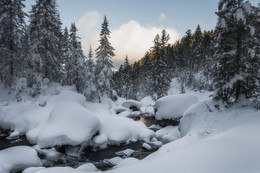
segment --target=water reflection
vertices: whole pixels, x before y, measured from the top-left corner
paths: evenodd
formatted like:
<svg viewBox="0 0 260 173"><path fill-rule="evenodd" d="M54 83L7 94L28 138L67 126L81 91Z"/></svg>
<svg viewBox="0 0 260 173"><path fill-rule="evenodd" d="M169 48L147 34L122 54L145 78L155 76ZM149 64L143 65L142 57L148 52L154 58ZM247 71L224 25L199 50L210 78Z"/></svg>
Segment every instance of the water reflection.
<svg viewBox="0 0 260 173"><path fill-rule="evenodd" d="M136 121L141 122L142 122L148 127L154 124L156 124L156 120L153 118L146 118L142 116L139 117L141 118Z"/></svg>

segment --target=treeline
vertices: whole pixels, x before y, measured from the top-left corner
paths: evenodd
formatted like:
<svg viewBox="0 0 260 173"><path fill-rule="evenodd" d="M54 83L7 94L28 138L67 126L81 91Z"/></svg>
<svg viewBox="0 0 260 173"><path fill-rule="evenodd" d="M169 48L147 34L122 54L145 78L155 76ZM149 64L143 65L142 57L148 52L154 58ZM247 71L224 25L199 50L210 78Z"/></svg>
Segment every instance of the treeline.
<svg viewBox="0 0 260 173"><path fill-rule="evenodd" d="M120 96L135 99L139 99L145 96L150 95L156 99L166 95L172 78L177 77L182 84L197 90L207 89L208 90L212 90L212 85L210 73L212 66L212 56L211 45L213 41L213 31L206 31L202 32L199 24L194 34L189 29L183 38L179 40L174 44L169 44L168 42L170 38L166 30L162 30L161 34L156 35L153 42L154 44L141 60L138 61L133 64L129 64L127 55L124 64L120 66L119 70L115 74L113 78L113 87Z"/></svg>
<svg viewBox="0 0 260 173"><path fill-rule="evenodd" d="M93 59L93 54L91 46L87 58L83 53L81 43L77 34L77 28L73 22L69 30L66 27L62 30L62 24L57 7L56 0L37 0L28 15L23 10L24 7L23 0L0 0L0 79L2 83L16 93L18 100L21 100L21 93L26 92L33 96L40 94L49 81L56 82L65 85L75 85L78 92L84 94L88 100L92 101L106 97L111 97L112 90L110 83L113 74L111 57L114 56L113 49L108 40L110 36L110 32L108 28L108 22L105 15L100 34L100 45L96 50L97 66ZM29 26L26 25L25 20L26 15L29 16Z"/></svg>
<svg viewBox="0 0 260 173"><path fill-rule="evenodd" d="M215 90L214 99L221 100L227 104L238 101L240 97L244 97L257 100L260 93L260 16L260 7L253 6L248 2L243 2L243 0L220 0L217 14L218 20L214 31L206 31L202 32L199 25L193 34L189 29L183 38L173 44L169 44L169 34L164 30L154 38L154 44L141 60L130 65L128 61L128 57L125 58L125 62L113 77L113 88L117 91L118 95L126 98L139 99L147 95L151 95L156 99L166 95L172 78L177 77L181 84L180 93L185 93L185 86L195 90Z"/></svg>

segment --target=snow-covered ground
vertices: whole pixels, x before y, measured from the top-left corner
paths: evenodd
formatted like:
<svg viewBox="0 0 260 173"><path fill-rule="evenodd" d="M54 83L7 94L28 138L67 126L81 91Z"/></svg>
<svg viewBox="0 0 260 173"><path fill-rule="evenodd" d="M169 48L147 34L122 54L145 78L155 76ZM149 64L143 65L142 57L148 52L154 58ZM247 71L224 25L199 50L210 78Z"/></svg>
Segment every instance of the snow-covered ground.
<svg viewBox="0 0 260 173"><path fill-rule="evenodd" d="M125 150L118 153L118 157L105 160L115 166L106 172L121 173L135 172L140 173L146 172L153 173L163 172L164 173L170 173L174 172L178 173L199 173L218 172L255 173L260 172L260 111L253 109L249 102L243 101L228 108L220 103L214 101L208 97L212 93L206 92L202 93L198 92L187 91L188 94L198 97L199 102L186 109L180 122L179 127L169 126L159 129L156 133L149 129L142 123L116 114L116 110L120 109L131 112L128 108L122 108L122 104L126 101L121 98L116 102L106 100L106 104L92 103L86 102L83 96L74 92L73 87L62 87L56 84L51 83L43 95L33 99L26 95L21 102L16 102L14 96L7 93L8 91L1 87L2 96L0 99L0 123L1 127L9 128L13 130L12 137L22 134L26 134L30 142L37 144L33 147L16 147L7 149L0 151L0 173L10 172L16 168L21 169L28 168L22 173L50 173L54 172L73 173L79 173L100 172L93 164L87 163L77 168L63 167L46 168L42 167L36 152L43 154L53 160L61 155L52 147L56 145L89 145L99 148L104 148L109 144L117 145L121 143L126 143L131 141L144 140L143 147L149 150L150 145L158 143L158 147L163 144L157 139L168 143L164 145L157 151L142 160L131 158L125 158L119 157L122 153L129 157L134 152L130 150ZM146 98L139 102L135 102L139 106L141 110L152 106L155 102L150 98ZM177 88L172 88L169 92L174 90L177 91ZM172 109L168 109L167 113L171 113ZM17 159L12 159L18 155ZM51 147L46 149L43 147ZM134 102L130 101L129 104Z"/></svg>
<svg viewBox="0 0 260 173"><path fill-rule="evenodd" d="M191 172L196 173L217 173L221 172L252 173L260 172L260 132L260 112L252 108L238 106L234 106L228 109L220 105L219 109L214 107L219 103L215 103L212 101L207 101L196 104L186 112L181 122L180 129L183 137L167 144L163 146L156 152L150 155L146 158L140 161L135 164L108 171L112 173L126 173L130 172L141 173L145 172L154 173L162 172L166 173L170 173L174 172L179 173Z"/></svg>

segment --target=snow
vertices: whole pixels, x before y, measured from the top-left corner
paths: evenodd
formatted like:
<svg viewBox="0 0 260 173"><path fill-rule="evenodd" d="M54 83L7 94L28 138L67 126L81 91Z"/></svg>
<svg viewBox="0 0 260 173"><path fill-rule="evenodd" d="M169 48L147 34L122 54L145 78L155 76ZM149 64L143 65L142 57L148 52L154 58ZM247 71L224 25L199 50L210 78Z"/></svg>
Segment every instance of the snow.
<svg viewBox="0 0 260 173"><path fill-rule="evenodd" d="M179 94L181 95L175 95L163 97L156 101L154 108L155 108L156 112L156 116L155 116L157 120L168 119L173 119L181 117L186 109L188 108L192 105L198 102L198 98L196 96L184 94Z"/></svg>
<svg viewBox="0 0 260 173"><path fill-rule="evenodd" d="M107 144L118 145L122 143L127 143L131 141L136 142L134 141L141 140L148 140L156 134L151 130L146 127L143 123L135 121L131 119L124 117L114 115L112 111L104 106L104 105L97 103L91 103L89 102L85 105L88 110L92 112L100 119L101 125L100 131L98 136L94 137L93 142L94 140L94 146L96 147L101 146L106 148Z"/></svg>
<svg viewBox="0 0 260 173"><path fill-rule="evenodd" d="M122 106L127 108L134 107L140 108L142 105L141 103L135 100L127 100L123 102L122 105Z"/></svg>
<svg viewBox="0 0 260 173"><path fill-rule="evenodd" d="M36 151L33 148L25 146L16 146L18 147L13 147L6 149L0 151L0 172L3 173L7 173L16 171L20 171L28 167L39 166L41 165L40 160L37 155Z"/></svg>
<svg viewBox="0 0 260 173"><path fill-rule="evenodd" d="M167 144L163 146L156 152L150 155L144 159L134 164L108 171L110 173L128 173L132 172L139 173L147 172L152 173L156 173L160 172L169 173L173 172L180 173L186 172L201 173L208 173L231 172L242 173L247 172L252 173L260 171L260 147L260 134L258 133L260 129L260 112L249 107L240 107L238 106L228 109L216 102L209 100L197 104L189 108L181 121L181 129L183 137ZM219 104L219 108L214 107Z"/></svg>
<svg viewBox="0 0 260 173"><path fill-rule="evenodd" d="M121 151L114 153L119 156L128 157L132 155L135 151L131 149L128 149Z"/></svg>
<svg viewBox="0 0 260 173"><path fill-rule="evenodd" d="M142 106L148 107L149 106L153 106L155 102L151 96L148 96L144 97L141 101L140 99L140 103L142 104Z"/></svg>
<svg viewBox="0 0 260 173"><path fill-rule="evenodd" d="M114 157L110 159L104 159L104 161L102 161L106 164L114 166L121 162L123 159L123 158L116 156L118 157Z"/></svg>
<svg viewBox="0 0 260 173"><path fill-rule="evenodd" d="M94 164L90 163L86 163L82 165L77 168L77 170L89 172L90 171L94 172L98 171L98 170Z"/></svg>
<svg viewBox="0 0 260 173"><path fill-rule="evenodd" d="M84 96L75 92L73 87L67 86L63 87L55 83L50 83L45 90L44 94L34 98L28 97L24 100L20 102L12 102L8 95L5 95L6 100L3 99L1 103L0 123L1 127L9 128L13 131L10 137L15 137L21 134L25 134L30 143L37 144L39 148L50 148L57 145L86 146L91 145L100 148L105 148L108 144L117 145L139 140L148 140L156 134L153 131L149 129L142 123L128 118L117 116L113 108L119 104L119 102L115 103L110 100L106 104L92 103L87 102ZM142 106L139 102L120 100L129 106L134 105ZM141 112L132 112L131 110L130 114L139 116ZM99 134L97 136L93 137L95 134Z"/></svg>
<svg viewBox="0 0 260 173"><path fill-rule="evenodd" d="M46 149L42 149L38 146L37 145L32 147L37 151L38 154L43 155L44 155L45 159L49 160L50 161L58 161L60 157L62 154L62 153L57 152L55 148Z"/></svg>
<svg viewBox="0 0 260 173"><path fill-rule="evenodd" d="M127 158L120 161L117 165L113 167L113 169L118 168L124 167L127 166L132 165L138 162L139 162L139 160L135 158L129 157L131 158Z"/></svg>
<svg viewBox="0 0 260 173"><path fill-rule="evenodd" d="M198 97L198 101L202 101L210 99L209 98L209 96L213 94L213 92L205 91L195 91L189 88L185 87L185 94L193 95ZM181 83L179 82L177 78L173 78L171 82L170 87L168 91L168 95L176 95L180 94Z"/></svg>
<svg viewBox="0 0 260 173"><path fill-rule="evenodd" d="M156 132L156 138L157 138L162 141L165 142L170 142L178 139L182 136L180 136L180 132L178 130L178 126L168 126L166 127L161 129L157 131Z"/></svg>
<svg viewBox="0 0 260 173"><path fill-rule="evenodd" d="M145 143L144 144L143 142L142 147L148 150L151 150L152 148L149 144Z"/></svg>
<svg viewBox="0 0 260 173"><path fill-rule="evenodd" d="M98 131L100 127L100 123L98 118L79 104L71 102L73 103L64 103L57 106L51 111L49 119L43 125L36 128L32 130L26 134L28 139L30 143L37 144L42 148L47 147L66 145L70 145L74 146L76 145L80 145L84 143L88 143L94 134Z"/></svg>
<svg viewBox="0 0 260 173"><path fill-rule="evenodd" d="M237 8L235 15L234 13L234 17L235 17L237 21L241 21L245 24L246 24L246 20L245 15L242 9L240 7L238 10Z"/></svg>

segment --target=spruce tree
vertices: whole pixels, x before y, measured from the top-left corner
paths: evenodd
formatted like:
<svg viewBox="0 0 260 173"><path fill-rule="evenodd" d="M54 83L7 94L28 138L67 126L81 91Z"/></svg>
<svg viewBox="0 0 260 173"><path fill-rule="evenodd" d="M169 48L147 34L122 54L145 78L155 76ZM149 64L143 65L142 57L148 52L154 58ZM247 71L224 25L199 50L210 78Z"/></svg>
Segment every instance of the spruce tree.
<svg viewBox="0 0 260 173"><path fill-rule="evenodd" d="M96 81L96 83L98 95L100 102L102 98L105 97L111 98L112 94L111 82L113 74L113 72L112 67L113 69L112 57L115 56L114 52L114 49L108 39L110 38L110 31L108 28L108 21L106 16L105 15L100 34L99 46L96 50L96 56L97 60L96 63L97 63L95 71Z"/></svg>
<svg viewBox="0 0 260 173"><path fill-rule="evenodd" d="M170 74L168 71L168 67L166 63L166 52L167 44L170 38L169 39L169 34L165 31L167 30L162 30L161 37L157 34L154 40L153 55L154 53L154 62L153 67L154 65L153 76L153 90L155 99L159 98L166 95L169 88L170 82Z"/></svg>
<svg viewBox="0 0 260 173"><path fill-rule="evenodd" d="M47 78L51 81L57 82L61 82L62 56L61 41L61 37L62 33L60 28L61 24L58 12L56 8L56 0L37 0L35 5L33 5L30 14L30 22L28 31L29 41L28 45L29 47L28 54L26 58L28 69L27 73L28 75L29 85L33 87L32 96L38 93L40 88L41 82L43 78Z"/></svg>
<svg viewBox="0 0 260 173"><path fill-rule="evenodd" d="M76 88L77 88L78 92L83 93L86 86L86 81L85 83L86 77L86 63L85 61L86 59L83 53L82 49L81 44L78 40L79 38L77 35L77 29L75 24L73 22L71 25L69 39L69 53L67 63L66 61L65 65L67 80L67 84L71 85L74 84L75 84Z"/></svg>
<svg viewBox="0 0 260 173"><path fill-rule="evenodd" d="M10 87L16 82L17 78L24 77L24 72L25 66L24 62L25 50L26 49L25 45L25 23L24 19L26 15L23 11L24 6L23 1L25 0L1 0L0 5L0 80L4 83L6 87Z"/></svg>
<svg viewBox="0 0 260 173"><path fill-rule="evenodd" d="M252 32L252 25L250 25L251 20L249 16L251 15L252 11L251 5L243 3L243 0L237 1L232 1L224 0L219 2L219 10L217 13L218 17L218 22L216 28L216 36L215 34L216 42L216 52L214 56L216 63L214 69L214 79L215 93L214 98L219 99L227 103L238 100L240 95L245 95L248 99L252 92L252 88L256 87L255 83L256 84L258 76L256 74L257 68L255 64L254 59L256 60L259 55L258 53L254 52L254 48L250 46L255 45L252 41L255 36Z"/></svg>
<svg viewBox="0 0 260 173"><path fill-rule="evenodd" d="M84 95L85 95L88 101L94 101L96 98L96 94L95 77L95 64L93 60L93 54L91 46L90 45L89 52L87 57L86 66L86 87L84 91Z"/></svg>

